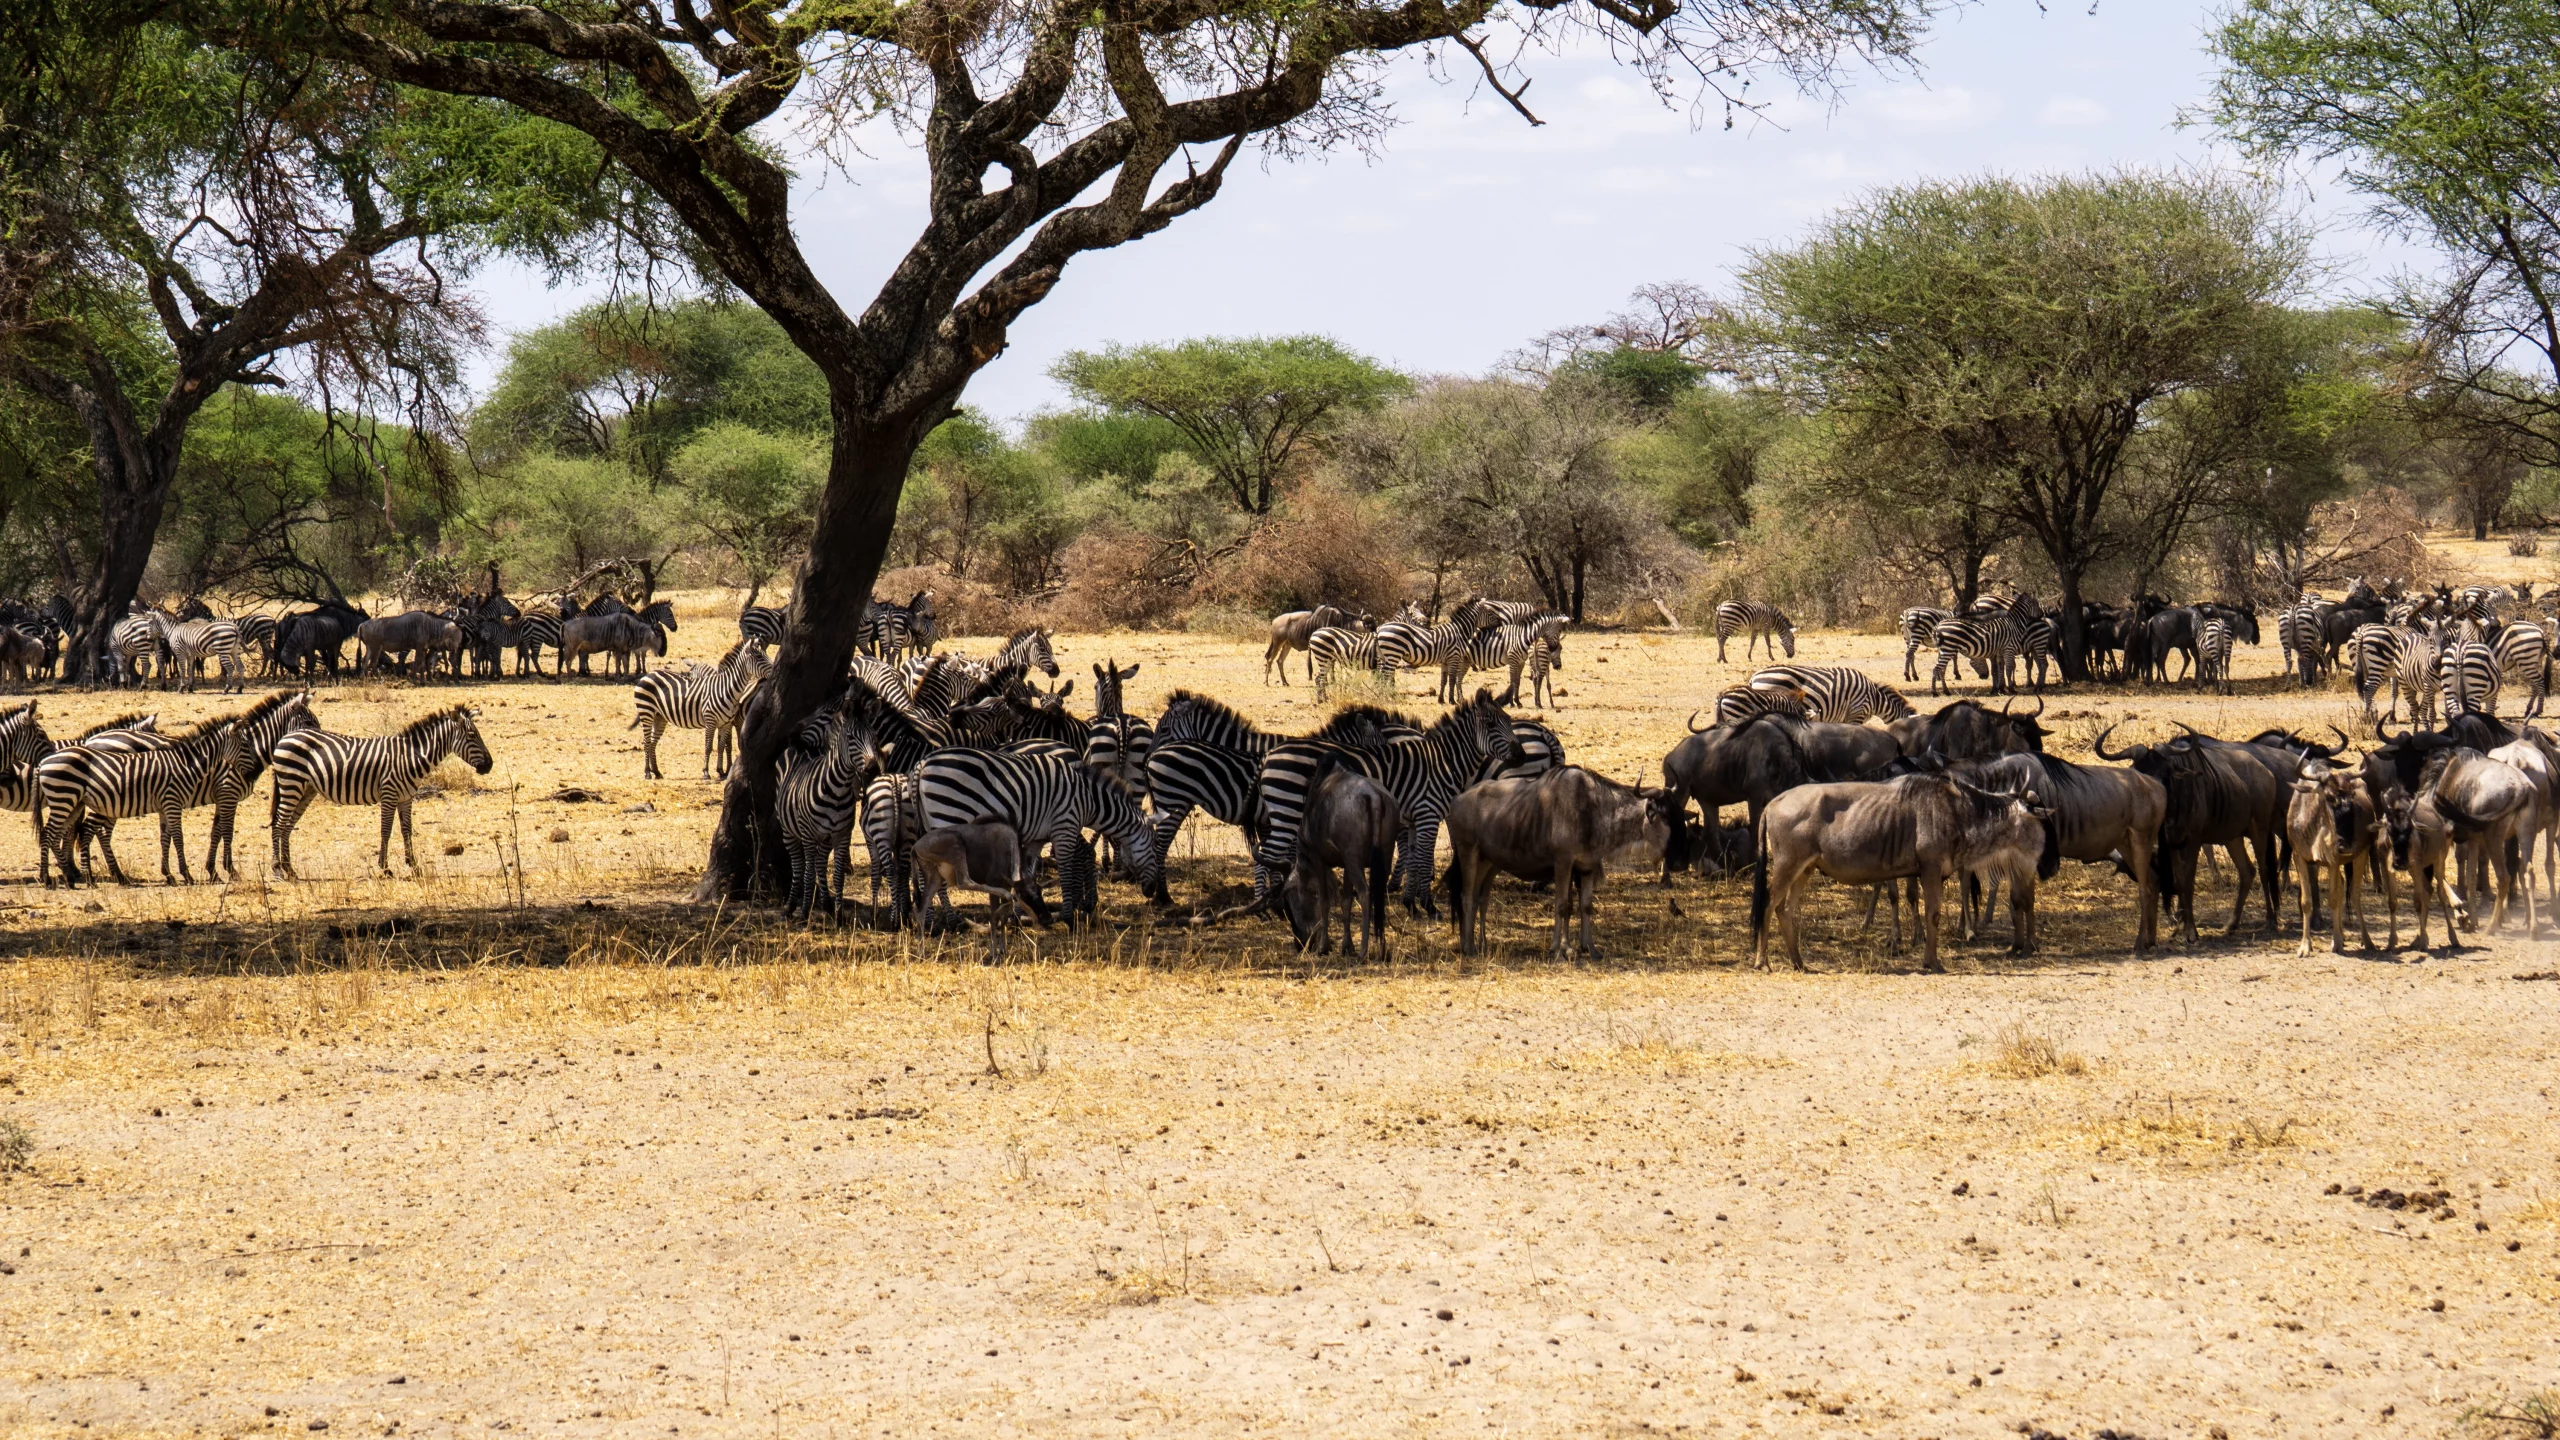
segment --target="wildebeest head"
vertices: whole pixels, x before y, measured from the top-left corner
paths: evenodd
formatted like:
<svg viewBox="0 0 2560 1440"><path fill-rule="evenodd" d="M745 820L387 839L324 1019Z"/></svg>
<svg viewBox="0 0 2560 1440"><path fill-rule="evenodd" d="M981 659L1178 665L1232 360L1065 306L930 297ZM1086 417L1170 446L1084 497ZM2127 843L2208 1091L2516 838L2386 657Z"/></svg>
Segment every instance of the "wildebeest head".
<svg viewBox="0 0 2560 1440"><path fill-rule="evenodd" d="M2461 747L2463 742L2448 732L2407 731L2395 736L2384 734L2384 742L2373 751L2369 759L2386 767L2394 788L2414 796L2421 787L2429 758L2438 753ZM2385 727L2377 726L2380 734Z"/></svg>
<svg viewBox="0 0 2560 1440"><path fill-rule="evenodd" d="M2269 728L2250 738L2247 743L2280 750L2304 761L2329 761L2342 753L2350 742L2345 733L2330 725L2337 738L2336 745L2323 745L2306 739L2287 729Z"/></svg>

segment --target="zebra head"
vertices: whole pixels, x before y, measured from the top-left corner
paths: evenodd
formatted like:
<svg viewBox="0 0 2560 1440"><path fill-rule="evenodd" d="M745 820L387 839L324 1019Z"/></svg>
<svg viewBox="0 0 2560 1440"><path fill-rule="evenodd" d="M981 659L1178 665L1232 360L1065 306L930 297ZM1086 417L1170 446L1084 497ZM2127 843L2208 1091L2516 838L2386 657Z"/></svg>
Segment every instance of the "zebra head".
<svg viewBox="0 0 2560 1440"><path fill-rule="evenodd" d="M54 747L36 717L37 702L31 699L0 714L0 757L22 764L31 765L51 752Z"/></svg>
<svg viewBox="0 0 2560 1440"><path fill-rule="evenodd" d="M445 723L446 747L458 754L479 774L488 774L492 767L493 759L477 727L475 713L469 706L457 706L440 717Z"/></svg>
<svg viewBox="0 0 2560 1440"><path fill-rule="evenodd" d="M1775 633L1783 645L1787 657L1792 660L1797 654L1795 628L1789 618L1784 613L1773 608L1771 612L1775 625Z"/></svg>
<svg viewBox="0 0 2560 1440"><path fill-rule="evenodd" d="M1512 762L1514 747L1514 734L1511 719L1487 688L1481 688L1463 710L1470 745L1480 759L1479 778L1495 775Z"/></svg>
<svg viewBox="0 0 2560 1440"><path fill-rule="evenodd" d="M1045 628L1033 627L1013 634L992 663L996 669L1014 665L1037 669L1054 680L1060 673L1051 641L1051 632Z"/></svg>
<svg viewBox="0 0 2560 1440"><path fill-rule="evenodd" d="M1092 666L1096 678L1095 699L1095 712L1097 719L1113 719L1124 715L1123 685L1126 680L1135 677L1142 667L1138 663L1124 669L1117 666L1116 659Z"/></svg>

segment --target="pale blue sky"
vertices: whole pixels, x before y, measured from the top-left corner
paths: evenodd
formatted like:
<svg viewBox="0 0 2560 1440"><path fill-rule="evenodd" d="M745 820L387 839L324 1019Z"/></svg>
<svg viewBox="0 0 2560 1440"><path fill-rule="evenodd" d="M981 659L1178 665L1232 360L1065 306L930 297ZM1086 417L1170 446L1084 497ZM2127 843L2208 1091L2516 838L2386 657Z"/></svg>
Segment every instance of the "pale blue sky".
<svg viewBox="0 0 2560 1440"><path fill-rule="evenodd" d="M2203 95L2211 75L2201 36L2220 0L2061 0L2042 13L2031 0L1987 0L1947 18L1924 48L1918 78L1859 80L1836 108L1788 97L1758 126L1694 129L1686 112L1667 111L1634 77L1595 56L1533 57L1529 104L1548 124L1532 130L1496 98L1401 67L1390 91L1402 123L1373 162L1354 155L1263 168L1241 157L1218 201L1155 237L1073 262L1059 288L1013 329L1011 348L973 381L967 401L1002 420L1065 402L1046 370L1064 350L1208 334L1323 333L1412 372L1480 372L1536 333L1605 316L1642 282L1678 279L1721 288L1746 246L1784 240L1864 190L1928 177L2226 163L2208 132L2176 128L2178 110ZM798 228L823 278L858 311L921 220L923 184L918 156L884 135L846 172L805 164ZM2343 291L2362 288L2427 257L2370 233L2357 198L2329 185L2303 192ZM540 324L583 300L515 272L480 279L497 330Z"/></svg>

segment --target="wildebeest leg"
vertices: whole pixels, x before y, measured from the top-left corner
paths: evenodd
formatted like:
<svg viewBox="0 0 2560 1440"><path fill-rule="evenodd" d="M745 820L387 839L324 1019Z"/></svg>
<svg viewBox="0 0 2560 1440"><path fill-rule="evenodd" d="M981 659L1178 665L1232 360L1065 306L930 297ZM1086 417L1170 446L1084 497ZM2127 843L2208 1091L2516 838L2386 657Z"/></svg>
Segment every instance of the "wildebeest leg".
<svg viewBox="0 0 2560 1440"><path fill-rule="evenodd" d="M1480 953L1483 947L1490 890L1495 878L1495 867L1482 856L1472 858L1468 872L1463 875L1465 902L1467 910L1466 922L1462 927L1462 936L1467 937L1461 954L1471 956Z"/></svg>
<svg viewBox="0 0 2560 1440"><path fill-rule="evenodd" d="M1581 921L1581 943L1584 954L1596 961L1604 958L1593 933L1594 913L1597 886L1602 873L1596 869L1579 872L1575 877Z"/></svg>
<svg viewBox="0 0 2560 1440"><path fill-rule="evenodd" d="M2011 876L2010 883L2012 930L2012 952L2021 955L2033 954L2036 949L2035 926L2035 882L2031 874L2025 877Z"/></svg>
<svg viewBox="0 0 2560 1440"><path fill-rule="evenodd" d="M2179 922L2181 944L2192 947L2198 940L2195 904L2199 855L2206 852L2200 847L2181 848L2171 853L2168 877L2170 898Z"/></svg>
<svg viewBox="0 0 2560 1440"><path fill-rule="evenodd" d="M1939 956L1939 943L1945 873L1933 867L1924 866L1920 879L1924 912L1919 922L1923 947L1923 970L1928 973L1943 973L1944 968Z"/></svg>
<svg viewBox="0 0 2560 1440"><path fill-rule="evenodd" d="M2296 953L2298 958L2308 957L2311 952L2311 943L2313 896L2311 872L2314 862L2308 850L2297 847L2293 858L2300 929L2300 936ZM2333 944L2338 928L2332 926Z"/></svg>
<svg viewBox="0 0 2560 1440"><path fill-rule="evenodd" d="M1564 958L1575 902L1574 865L1570 857L1556 861L1551 884L1554 902L1553 927L1550 952L1550 961L1560 961Z"/></svg>

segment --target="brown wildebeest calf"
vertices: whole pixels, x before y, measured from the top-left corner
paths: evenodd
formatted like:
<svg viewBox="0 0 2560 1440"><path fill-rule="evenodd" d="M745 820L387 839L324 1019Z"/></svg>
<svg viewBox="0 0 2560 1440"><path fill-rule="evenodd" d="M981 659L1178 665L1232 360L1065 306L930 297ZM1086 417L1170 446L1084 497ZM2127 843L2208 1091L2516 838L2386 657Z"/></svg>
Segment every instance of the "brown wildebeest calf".
<svg viewBox="0 0 2560 1440"><path fill-rule="evenodd" d="M1366 920L1356 952L1367 960L1373 947L1385 958L1384 919L1396 841L1406 827L1397 800L1374 780L1356 771L1335 767L1320 771L1309 791L1292 868L1284 884L1283 907L1299 946L1326 955L1332 953L1331 923L1338 895L1345 951L1353 950L1352 919L1355 904L1365 895Z"/></svg>
<svg viewBox="0 0 2560 1440"><path fill-rule="evenodd" d="M1469 788L1454 799L1445 816L1454 856L1447 876L1463 955L1474 956L1482 943L1485 904L1497 873L1553 882L1555 905L1551 958L1563 958L1571 918L1579 911L1581 953L1598 960L1600 951L1592 932L1593 898L1607 862L1630 854L1658 864L1669 840L1672 814L1665 792L1617 784L1580 767L1566 766L1536 776L1491 781Z"/></svg>
<svg viewBox="0 0 2560 1440"><path fill-rule="evenodd" d="M1269 683L1273 667L1277 663L1282 685L1288 685L1287 658L1293 652L1308 651L1310 637L1320 628L1348 626L1351 618L1338 607L1326 603L1309 610L1288 612L1274 618L1270 624L1270 640L1266 651L1264 683ZM1315 659L1310 653L1307 663L1311 683L1315 674Z"/></svg>
<svg viewBox="0 0 2560 1440"><path fill-rule="evenodd" d="M1924 969L1942 973L1938 944L1944 881L1977 871L2035 872L2051 853L2049 817L2032 792L2016 798L1988 792L1945 774L1917 774L1886 781L1804 785L1772 799L1760 818L1761 858L1754 880L1751 912L1755 954L1761 968L1768 968L1768 929L1773 911L1792 965L1803 970L1797 930L1797 905L1816 870L1848 885L1871 886L1915 876L1922 886Z"/></svg>
<svg viewBox="0 0 2560 1440"><path fill-rule="evenodd" d="M1026 908L1044 928L1048 922L1048 911L1031 882L1034 862L1015 828L996 821L931 829L916 840L912 852L922 906L930 906L939 898L947 907L951 888L981 891L990 897L990 956L1000 955L1007 921L1018 920Z"/></svg>
<svg viewBox="0 0 2560 1440"><path fill-rule="evenodd" d="M2360 769L2333 768L2315 761L2293 785L2287 820L2301 926L2297 957L2310 955L2315 874L2326 872L2330 890L2332 953L2342 953L2345 922L2352 909L2365 949L2374 948L2358 891L2359 870L2368 872L2389 903L2389 946L2397 948L2397 900L2383 846L2387 832Z"/></svg>

